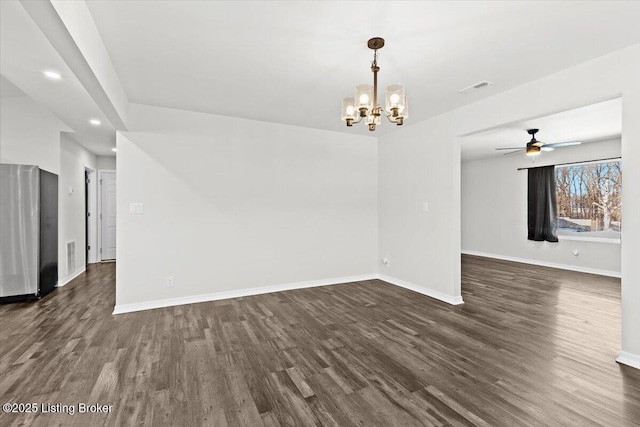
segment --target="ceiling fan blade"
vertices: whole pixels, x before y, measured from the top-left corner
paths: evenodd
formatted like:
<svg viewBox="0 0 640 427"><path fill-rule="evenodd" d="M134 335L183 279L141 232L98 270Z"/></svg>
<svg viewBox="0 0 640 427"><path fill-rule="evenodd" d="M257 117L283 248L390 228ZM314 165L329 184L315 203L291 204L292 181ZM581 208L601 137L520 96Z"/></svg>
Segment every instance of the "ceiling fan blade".
<svg viewBox="0 0 640 427"><path fill-rule="evenodd" d="M546 147L550 147L555 148L569 146L579 145L582 143L579 141L569 141L567 142L553 143L549 144L545 144Z"/></svg>
<svg viewBox="0 0 640 427"><path fill-rule="evenodd" d="M530 145L534 146L541 147L546 144L545 143L540 141L537 141Z"/></svg>
<svg viewBox="0 0 640 427"><path fill-rule="evenodd" d="M548 151L552 151L556 148L546 145L543 146L539 148L541 148L541 151L550 152Z"/></svg>
<svg viewBox="0 0 640 427"><path fill-rule="evenodd" d="M495 148L495 150L522 150L525 148L521 147L512 147L506 148L500 147L502 148Z"/></svg>
<svg viewBox="0 0 640 427"><path fill-rule="evenodd" d="M511 151L506 153L504 153L504 155L508 155L518 153L520 153L526 150L522 148L518 149L515 149L515 151Z"/></svg>

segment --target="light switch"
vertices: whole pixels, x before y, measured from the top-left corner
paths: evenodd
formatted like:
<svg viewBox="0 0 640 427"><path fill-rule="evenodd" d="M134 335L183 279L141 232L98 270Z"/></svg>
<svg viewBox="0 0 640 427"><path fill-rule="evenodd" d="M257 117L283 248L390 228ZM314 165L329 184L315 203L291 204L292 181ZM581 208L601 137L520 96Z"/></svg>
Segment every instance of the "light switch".
<svg viewBox="0 0 640 427"><path fill-rule="evenodd" d="M429 203L427 202L423 202L422 209L424 212L428 212L429 210Z"/></svg>
<svg viewBox="0 0 640 427"><path fill-rule="evenodd" d="M68 187L68 193L69 195L73 194L74 190L74 188L72 187Z"/></svg>
<svg viewBox="0 0 640 427"><path fill-rule="evenodd" d="M143 214L144 210L143 203L130 203L130 214Z"/></svg>

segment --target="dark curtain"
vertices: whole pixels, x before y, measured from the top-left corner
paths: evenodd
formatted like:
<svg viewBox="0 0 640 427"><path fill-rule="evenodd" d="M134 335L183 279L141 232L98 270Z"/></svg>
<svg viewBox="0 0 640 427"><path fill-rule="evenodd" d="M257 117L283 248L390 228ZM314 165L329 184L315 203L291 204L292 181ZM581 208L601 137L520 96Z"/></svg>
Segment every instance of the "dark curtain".
<svg viewBox="0 0 640 427"><path fill-rule="evenodd" d="M555 166L547 166L528 169L528 240L541 241L558 242L557 233L557 218L556 195L555 170Z"/></svg>

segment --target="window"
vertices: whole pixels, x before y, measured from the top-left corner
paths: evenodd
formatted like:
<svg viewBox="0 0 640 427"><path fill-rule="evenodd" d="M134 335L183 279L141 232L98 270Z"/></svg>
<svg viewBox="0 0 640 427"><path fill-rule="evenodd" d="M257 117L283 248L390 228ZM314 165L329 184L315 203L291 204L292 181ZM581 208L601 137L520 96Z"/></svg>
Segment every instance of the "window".
<svg viewBox="0 0 640 427"><path fill-rule="evenodd" d="M557 231L559 236L567 238L575 237L601 240L609 240L620 241L622 225L621 204L622 168L621 161L609 161L556 167L556 180L557 214L558 218Z"/></svg>

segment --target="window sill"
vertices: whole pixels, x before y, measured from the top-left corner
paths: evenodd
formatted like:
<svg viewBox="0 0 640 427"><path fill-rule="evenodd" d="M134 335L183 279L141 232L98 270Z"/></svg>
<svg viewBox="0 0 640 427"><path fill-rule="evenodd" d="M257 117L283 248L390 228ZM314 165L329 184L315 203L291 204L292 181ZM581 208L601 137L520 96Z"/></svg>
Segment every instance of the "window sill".
<svg viewBox="0 0 640 427"><path fill-rule="evenodd" d="M611 238L594 237L590 237L575 235L577 236L571 235L558 235L559 240L577 241L594 242L614 244L621 244L621 239Z"/></svg>

